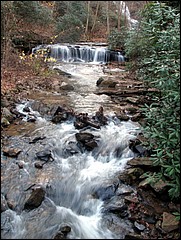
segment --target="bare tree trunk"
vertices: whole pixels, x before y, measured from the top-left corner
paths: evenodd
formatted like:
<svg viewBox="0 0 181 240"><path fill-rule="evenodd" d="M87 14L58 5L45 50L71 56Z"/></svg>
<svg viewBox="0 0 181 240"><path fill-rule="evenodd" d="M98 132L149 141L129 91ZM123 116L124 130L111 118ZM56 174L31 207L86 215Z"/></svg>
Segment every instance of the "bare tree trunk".
<svg viewBox="0 0 181 240"><path fill-rule="evenodd" d="M120 30L120 26L121 12L121 1L118 1L118 19L117 28L119 32Z"/></svg>
<svg viewBox="0 0 181 240"><path fill-rule="evenodd" d="M6 4L4 9L3 20L3 42L2 57L2 61L4 64L4 66L8 67L10 55L11 53L11 40L10 38L13 25L12 22L13 22L12 19L11 4L12 3L8 1L8 2L4 3Z"/></svg>
<svg viewBox="0 0 181 240"><path fill-rule="evenodd" d="M110 32L110 26L109 13L109 1L107 1L107 36L109 36Z"/></svg>
<svg viewBox="0 0 181 240"><path fill-rule="evenodd" d="M125 2L125 9L124 10L125 16L124 23L126 29L127 26L127 20L126 7L127 6Z"/></svg>
<svg viewBox="0 0 181 240"><path fill-rule="evenodd" d="M96 10L96 11L93 24L91 30L91 34L93 32L96 22L99 8L100 4L99 0L97 3Z"/></svg>
<svg viewBox="0 0 181 240"><path fill-rule="evenodd" d="M88 6L87 19L86 23L85 34L87 40L88 35L87 37L88 33L89 22L90 8L90 1L88 1L87 5L88 3L87 8Z"/></svg>

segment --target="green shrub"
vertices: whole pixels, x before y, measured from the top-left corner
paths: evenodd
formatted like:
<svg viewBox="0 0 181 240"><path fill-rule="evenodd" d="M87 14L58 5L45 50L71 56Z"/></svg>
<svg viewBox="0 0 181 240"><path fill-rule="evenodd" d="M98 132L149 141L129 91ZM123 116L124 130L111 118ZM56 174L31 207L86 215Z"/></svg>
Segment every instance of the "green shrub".
<svg viewBox="0 0 181 240"><path fill-rule="evenodd" d="M109 48L113 50L118 49L125 49L125 44L127 37L127 31L125 27L122 27L119 32L116 28L113 29L108 37L108 44Z"/></svg>
<svg viewBox="0 0 181 240"><path fill-rule="evenodd" d="M129 55L134 56L139 47L139 53L138 57L139 61L136 62L137 70L137 77L143 80L148 87L153 87L159 89L159 94L152 96L152 104L146 106L142 109L146 120L146 126L143 131L148 135L150 142L150 146L153 150L152 158L155 165L161 166L161 172L154 174L155 178L162 179L167 182L170 187L169 190L169 194L172 199L178 199L180 195L180 111L180 28L179 24L180 18L178 12L165 4L152 2L146 6L142 13L142 20L135 36L135 39L129 39L127 44ZM133 59L136 61L137 58Z"/></svg>

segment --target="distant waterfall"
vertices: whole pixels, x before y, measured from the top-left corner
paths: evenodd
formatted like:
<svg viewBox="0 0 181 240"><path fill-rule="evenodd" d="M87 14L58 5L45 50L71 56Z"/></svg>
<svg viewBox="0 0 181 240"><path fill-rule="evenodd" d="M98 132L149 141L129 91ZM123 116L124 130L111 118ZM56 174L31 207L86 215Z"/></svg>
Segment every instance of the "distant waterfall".
<svg viewBox="0 0 181 240"><path fill-rule="evenodd" d="M131 17L129 9L125 2L126 1L120 1L120 9L117 10L120 11L122 16L126 17L127 21L127 25L129 26L127 26L129 29L134 28L137 26L138 22L138 21L132 18ZM118 1L113 1L114 4L117 5Z"/></svg>
<svg viewBox="0 0 181 240"><path fill-rule="evenodd" d="M76 62L95 63L99 63L104 64L108 62L122 62L126 61L122 53L118 51L114 51L107 49L107 47L86 46L72 45L55 44L51 45L44 45L36 46L38 47L32 49L33 54L34 53L38 50L49 48L50 52L49 57L51 57L61 62Z"/></svg>

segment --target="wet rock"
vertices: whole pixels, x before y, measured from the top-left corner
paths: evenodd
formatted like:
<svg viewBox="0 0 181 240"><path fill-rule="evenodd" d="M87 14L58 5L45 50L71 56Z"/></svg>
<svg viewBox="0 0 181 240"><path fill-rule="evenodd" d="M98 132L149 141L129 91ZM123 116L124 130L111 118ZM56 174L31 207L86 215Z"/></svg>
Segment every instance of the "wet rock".
<svg viewBox="0 0 181 240"><path fill-rule="evenodd" d="M150 184L148 179L147 178L143 180L139 183L138 187L140 188L144 188Z"/></svg>
<svg viewBox="0 0 181 240"><path fill-rule="evenodd" d="M104 82L104 78L102 77L101 77L97 80L96 85L99 86L100 85L103 80Z"/></svg>
<svg viewBox="0 0 181 240"><path fill-rule="evenodd" d="M16 202L15 201L11 199L12 200L8 199L7 198L7 202L8 208L12 209L10 210L15 210L16 204Z"/></svg>
<svg viewBox="0 0 181 240"><path fill-rule="evenodd" d="M35 122L37 120L35 116L28 116L27 118L27 122Z"/></svg>
<svg viewBox="0 0 181 240"><path fill-rule="evenodd" d="M130 149L135 153L138 155L136 156L142 157L146 157L150 156L150 150L145 147L141 145L131 145L133 146L129 145Z"/></svg>
<svg viewBox="0 0 181 240"><path fill-rule="evenodd" d="M125 234L131 231L129 230L132 229L132 223L125 218L124 219L120 218L117 214L114 214L109 212L108 214L104 214L103 217L103 221L105 226L106 224L107 228L118 236L114 238L124 239Z"/></svg>
<svg viewBox="0 0 181 240"><path fill-rule="evenodd" d="M53 71L57 72L59 76L60 75L71 77L71 74L59 69L60 68L55 68L57 67L53 68Z"/></svg>
<svg viewBox="0 0 181 240"><path fill-rule="evenodd" d="M5 117L2 117L1 120L1 126L3 127L7 127L11 124L10 123Z"/></svg>
<svg viewBox="0 0 181 240"><path fill-rule="evenodd" d="M77 121L77 119L74 123L74 127L77 129L82 129L86 127L87 125L87 124L80 121Z"/></svg>
<svg viewBox="0 0 181 240"><path fill-rule="evenodd" d="M107 123L107 119L104 115L104 112L102 111L104 111L102 106L101 105L99 109L95 114L95 115L94 119L98 121L101 125L106 125Z"/></svg>
<svg viewBox="0 0 181 240"><path fill-rule="evenodd" d="M2 108L7 107L11 104L10 103L7 99L1 99L1 106Z"/></svg>
<svg viewBox="0 0 181 240"><path fill-rule="evenodd" d="M86 150L91 151L98 146L96 141L94 140L90 140L92 141L86 142L85 141L84 145L86 149Z"/></svg>
<svg viewBox="0 0 181 240"><path fill-rule="evenodd" d="M75 119L74 124L75 128L79 129L83 129L82 128L90 126L96 128L96 129L100 129L100 124L89 118L87 113L81 113L76 116L76 121Z"/></svg>
<svg viewBox="0 0 181 240"><path fill-rule="evenodd" d="M71 231L71 227L67 225L66 226L60 227L60 231L64 234L66 234L70 232Z"/></svg>
<svg viewBox="0 0 181 240"><path fill-rule="evenodd" d="M140 235L136 233L129 233L125 235L125 239L142 239L144 238Z"/></svg>
<svg viewBox="0 0 181 240"><path fill-rule="evenodd" d="M42 166L46 163L40 162L35 162L34 165L36 168L41 169L44 167Z"/></svg>
<svg viewBox="0 0 181 240"><path fill-rule="evenodd" d="M21 113L16 110L15 108L11 108L11 110L10 110L12 114L13 114L17 117L15 118L22 118L26 116L26 114Z"/></svg>
<svg viewBox="0 0 181 240"><path fill-rule="evenodd" d="M8 205L6 200L3 194L1 192L1 213L7 210L8 209Z"/></svg>
<svg viewBox="0 0 181 240"><path fill-rule="evenodd" d="M129 147L131 150L135 148L134 147L140 144L141 142L138 136L136 139L130 139L129 142Z"/></svg>
<svg viewBox="0 0 181 240"><path fill-rule="evenodd" d="M125 113L121 113L116 115L119 120L122 121L128 121L130 119L129 116L128 117Z"/></svg>
<svg viewBox="0 0 181 240"><path fill-rule="evenodd" d="M133 189L129 186L123 184L119 184L119 186L116 192L116 195L119 195L117 196L122 195L127 195L133 192Z"/></svg>
<svg viewBox="0 0 181 240"><path fill-rule="evenodd" d="M61 231L57 233L53 239L65 239L65 236L64 235Z"/></svg>
<svg viewBox="0 0 181 240"><path fill-rule="evenodd" d="M11 148L8 147L4 147L3 150L3 154L6 156L13 157L17 157L22 150L21 149L15 148L9 147Z"/></svg>
<svg viewBox="0 0 181 240"><path fill-rule="evenodd" d="M66 112L65 108L61 106L56 107L58 106L54 107L53 107L51 112L53 112L54 110L53 116L55 116L59 114L60 113Z"/></svg>
<svg viewBox="0 0 181 240"><path fill-rule="evenodd" d="M128 161L128 165L135 166L143 166L141 167L146 166L152 167L153 165L153 161L151 160L147 157L142 157L138 158L134 158Z"/></svg>
<svg viewBox="0 0 181 240"><path fill-rule="evenodd" d="M168 205L169 208L171 212L179 212L180 210L180 204L176 204L172 202L171 201Z"/></svg>
<svg viewBox="0 0 181 240"><path fill-rule="evenodd" d="M174 215L171 214L167 212L163 212L163 220L161 225L162 229L166 232L170 232L174 230L178 229L179 225L179 221L176 220Z"/></svg>
<svg viewBox="0 0 181 240"><path fill-rule="evenodd" d="M22 161L18 161L17 164L19 168L19 169L23 169L24 165L24 162Z"/></svg>
<svg viewBox="0 0 181 240"><path fill-rule="evenodd" d="M68 118L67 114L65 113L60 113L57 115L52 117L52 122L56 124L60 123L67 120Z"/></svg>
<svg viewBox="0 0 181 240"><path fill-rule="evenodd" d="M95 197L103 200L107 200L114 196L116 193L116 191L118 187L118 185L114 184L104 187L101 187L97 189L94 193L94 195Z"/></svg>
<svg viewBox="0 0 181 240"><path fill-rule="evenodd" d="M144 170L140 168L132 168L132 167L128 169L123 173L125 174L120 174L119 177L120 181L126 184L128 184L132 186L134 186L140 182L140 178L139 180L141 174L145 171Z"/></svg>
<svg viewBox="0 0 181 240"><path fill-rule="evenodd" d="M87 120L86 122L88 127L89 126L90 126L97 129L100 129L100 125L99 124L94 122L91 120Z"/></svg>
<svg viewBox="0 0 181 240"><path fill-rule="evenodd" d="M142 224L141 224L136 221L135 220L134 225L136 228L137 229L140 231L143 231L146 227Z"/></svg>
<svg viewBox="0 0 181 240"><path fill-rule="evenodd" d="M80 153L80 150L77 145L77 142L70 141L69 143L68 141L68 145L67 143L65 151L67 154L66 155L70 156L74 154Z"/></svg>
<svg viewBox="0 0 181 240"><path fill-rule="evenodd" d="M45 108L45 104L44 104L41 102L37 101L33 101L31 104L31 108L35 111L39 111L37 112L44 114L45 113L44 108Z"/></svg>
<svg viewBox="0 0 181 240"><path fill-rule="evenodd" d="M67 234L71 231L71 227L67 225L66 226L60 227L59 231L57 233L53 239L66 239Z"/></svg>
<svg viewBox="0 0 181 240"><path fill-rule="evenodd" d="M140 202L139 201L137 196L135 195L131 195L129 196L125 196L124 199L129 202L136 203Z"/></svg>
<svg viewBox="0 0 181 240"><path fill-rule="evenodd" d="M72 118L74 115L74 113L72 109L68 109L65 107L60 106L56 107L56 111L55 109L54 111L52 119L52 123L53 122L57 124Z"/></svg>
<svg viewBox="0 0 181 240"><path fill-rule="evenodd" d="M137 113L135 114L131 117L131 121L136 122L141 121L139 120L143 117L141 113Z"/></svg>
<svg viewBox="0 0 181 240"><path fill-rule="evenodd" d="M145 215L143 218L144 221L150 224L155 224L156 223L156 219L155 216L153 216Z"/></svg>
<svg viewBox="0 0 181 240"><path fill-rule="evenodd" d="M137 113L138 109L134 107L127 107L126 110L129 114L133 114Z"/></svg>
<svg viewBox="0 0 181 240"><path fill-rule="evenodd" d="M91 140L93 140L94 136L93 134L86 132L82 132L80 133L76 133L75 136L77 140L78 141L83 143L88 142Z"/></svg>
<svg viewBox="0 0 181 240"><path fill-rule="evenodd" d="M154 190L156 192L159 194L164 194L166 191L168 194L168 186L169 188L168 183L165 182L161 179L155 183L151 184L151 186Z"/></svg>
<svg viewBox="0 0 181 240"><path fill-rule="evenodd" d="M26 112L31 112L30 108L26 106L26 107L23 108L23 111Z"/></svg>
<svg viewBox="0 0 181 240"><path fill-rule="evenodd" d="M74 90L74 87L72 85L68 84L67 84L63 82L61 86L60 87L61 90L72 91Z"/></svg>
<svg viewBox="0 0 181 240"><path fill-rule="evenodd" d="M132 169L128 169L127 173L129 174L131 179L134 180L138 180L140 176L144 173L144 170L140 168L130 168Z"/></svg>
<svg viewBox="0 0 181 240"><path fill-rule="evenodd" d="M40 140L42 140L46 138L45 136L38 136L29 141L29 144L35 143L39 141Z"/></svg>
<svg viewBox="0 0 181 240"><path fill-rule="evenodd" d="M131 103L136 104L138 100L137 98L131 97L127 97L127 101Z"/></svg>
<svg viewBox="0 0 181 240"><path fill-rule="evenodd" d="M80 148L85 147L86 150L90 151L94 149L96 146L97 148L97 143L94 139L94 135L90 133L86 132L82 132L80 133L76 133L75 136L77 141L78 141Z"/></svg>
<svg viewBox="0 0 181 240"><path fill-rule="evenodd" d="M36 153L36 157L42 161L48 162L46 161L52 160L53 162L54 158L52 156L51 150L44 150Z"/></svg>
<svg viewBox="0 0 181 240"><path fill-rule="evenodd" d="M102 87L115 88L115 87L118 82L111 79L109 79L101 81L97 80L100 81L96 83L99 84L96 86Z"/></svg>
<svg viewBox="0 0 181 240"><path fill-rule="evenodd" d="M26 187L24 191L29 191L27 190L34 189L32 188L36 186L36 184L35 183L31 184L33 183L29 183Z"/></svg>
<svg viewBox="0 0 181 240"><path fill-rule="evenodd" d="M25 201L24 209L27 210L33 210L35 208L39 207L44 199L45 197L45 193L46 193L44 189L40 187L36 188L32 191L32 192L30 196L26 202Z"/></svg>
<svg viewBox="0 0 181 240"><path fill-rule="evenodd" d="M127 184L132 185L133 183L132 179L126 170L125 172L120 174L118 177L121 182Z"/></svg>
<svg viewBox="0 0 181 240"><path fill-rule="evenodd" d="M168 207L166 203L165 205L165 201L164 203L158 199L158 198L152 190L153 189L149 188L147 190L140 188L137 189L139 195L141 198L143 203L145 203L147 204L143 207L146 207L146 213L147 211L149 215L153 214L152 215L160 216L163 212L167 212L168 211Z"/></svg>
<svg viewBox="0 0 181 240"><path fill-rule="evenodd" d="M122 200L121 198L117 196L113 198L112 198L107 202L106 202L105 206L105 210L103 211L107 212L111 212L118 215L123 218L127 216L128 216L128 210L127 212L128 207L125 203L123 198Z"/></svg>
<svg viewBox="0 0 181 240"><path fill-rule="evenodd" d="M3 117L8 120L9 123L12 123L15 118L14 114L11 113L8 108L4 107L2 110L2 117Z"/></svg>

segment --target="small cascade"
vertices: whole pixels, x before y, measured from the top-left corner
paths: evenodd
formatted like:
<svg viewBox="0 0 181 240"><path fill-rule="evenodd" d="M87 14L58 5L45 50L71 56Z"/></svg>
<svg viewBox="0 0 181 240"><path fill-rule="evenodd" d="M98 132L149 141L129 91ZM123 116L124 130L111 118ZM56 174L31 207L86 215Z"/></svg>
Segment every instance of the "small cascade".
<svg viewBox="0 0 181 240"><path fill-rule="evenodd" d="M104 64L108 62L123 62L126 60L125 59L121 52L109 50L107 47L86 46L72 45L68 45L54 44L52 45L42 45L32 49L32 53L36 53L38 50L45 49L50 49L49 57L53 58L60 62L66 62L70 63L75 62L91 63L98 64Z"/></svg>

